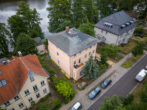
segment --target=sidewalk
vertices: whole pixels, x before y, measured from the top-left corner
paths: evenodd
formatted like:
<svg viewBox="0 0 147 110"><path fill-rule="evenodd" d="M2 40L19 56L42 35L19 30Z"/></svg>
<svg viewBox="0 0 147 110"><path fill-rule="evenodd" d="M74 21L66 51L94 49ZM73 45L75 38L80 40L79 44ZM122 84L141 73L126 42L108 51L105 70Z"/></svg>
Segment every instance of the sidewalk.
<svg viewBox="0 0 147 110"><path fill-rule="evenodd" d="M68 110L72 105L78 101L82 104L82 110L87 110L85 109L89 107L90 104L91 106L92 102L93 104L95 100L92 100L88 99L87 93L88 95L89 91L95 87L106 78L109 77L111 77L112 81L112 82L111 86L110 85L107 89L103 90L102 91L100 95L100 96L96 97L97 98L98 98L107 91L110 87L124 75L128 70L129 69L125 69L121 67L120 68L121 64L122 64L129 58L133 55L129 54L127 55L121 60L109 69L101 76L96 80L88 86L87 86L85 90L77 92L77 93L72 101L71 100L68 104L64 104L60 109L61 110Z"/></svg>

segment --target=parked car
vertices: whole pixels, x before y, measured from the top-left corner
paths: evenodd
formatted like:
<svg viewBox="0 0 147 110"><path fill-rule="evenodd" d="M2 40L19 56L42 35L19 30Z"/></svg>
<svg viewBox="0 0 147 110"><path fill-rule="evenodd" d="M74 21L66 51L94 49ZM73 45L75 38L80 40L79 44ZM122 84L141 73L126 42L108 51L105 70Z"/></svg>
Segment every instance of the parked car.
<svg viewBox="0 0 147 110"><path fill-rule="evenodd" d="M96 88L89 93L88 96L90 99L94 99L101 91L102 90L98 87Z"/></svg>
<svg viewBox="0 0 147 110"><path fill-rule="evenodd" d="M139 34L134 34L134 36L143 38L143 35Z"/></svg>
<svg viewBox="0 0 147 110"><path fill-rule="evenodd" d="M72 107L70 110L80 110L80 109L82 106L80 102L76 102Z"/></svg>
<svg viewBox="0 0 147 110"><path fill-rule="evenodd" d="M147 73L147 70L143 69L136 75L136 80L139 82L144 81L142 80L146 77Z"/></svg>
<svg viewBox="0 0 147 110"><path fill-rule="evenodd" d="M101 82L101 87L104 89L113 81L109 78L107 78L102 84Z"/></svg>
<svg viewBox="0 0 147 110"><path fill-rule="evenodd" d="M146 71L147 69L147 64L145 67Z"/></svg>

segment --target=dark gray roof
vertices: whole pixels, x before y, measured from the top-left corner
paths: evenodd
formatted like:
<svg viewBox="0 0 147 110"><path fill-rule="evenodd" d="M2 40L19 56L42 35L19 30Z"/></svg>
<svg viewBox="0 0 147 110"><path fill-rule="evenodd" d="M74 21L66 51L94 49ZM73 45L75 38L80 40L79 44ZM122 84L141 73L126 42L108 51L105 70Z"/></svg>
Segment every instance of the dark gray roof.
<svg viewBox="0 0 147 110"><path fill-rule="evenodd" d="M54 35L48 37L48 41L49 40L53 43L59 48L62 50L70 56L72 56L80 52L85 49L86 49L94 45L99 42L97 39L90 36L81 32L76 29L72 28L74 29L70 29L72 30L72 34L71 35L70 31L64 31L56 34L52 34Z"/></svg>
<svg viewBox="0 0 147 110"><path fill-rule="evenodd" d="M99 28L106 31L110 32L117 35L121 35L125 32L126 32L135 27L136 27L136 24L132 17L129 16L126 12L122 11L118 12L115 12L117 13L111 14L112 15L106 17L101 20L96 24L95 23L95 27Z"/></svg>
<svg viewBox="0 0 147 110"><path fill-rule="evenodd" d="M43 39L39 38L41 37L36 37L35 40L36 40L36 44L37 46L43 44Z"/></svg>
<svg viewBox="0 0 147 110"><path fill-rule="evenodd" d="M4 60L5 61L9 60L10 59L3 57L5 58L1 58L0 61L0 65L2 65Z"/></svg>

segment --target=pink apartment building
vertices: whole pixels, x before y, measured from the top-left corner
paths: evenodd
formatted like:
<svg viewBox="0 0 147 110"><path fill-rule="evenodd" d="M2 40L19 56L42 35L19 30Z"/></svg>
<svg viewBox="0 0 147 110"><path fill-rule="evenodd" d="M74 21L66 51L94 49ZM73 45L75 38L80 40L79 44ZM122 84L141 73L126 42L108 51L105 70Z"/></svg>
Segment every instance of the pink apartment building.
<svg viewBox="0 0 147 110"><path fill-rule="evenodd" d="M72 78L75 80L77 80L83 76L83 73L81 72L85 64L88 60L91 55L94 57L95 57L96 51L96 49L98 41L97 39L90 36L79 31L79 30L72 28L73 29L66 28L66 30L62 32L56 33L58 34L53 34L52 36L48 37L48 44L49 53L51 57L52 60L60 67L67 77Z"/></svg>

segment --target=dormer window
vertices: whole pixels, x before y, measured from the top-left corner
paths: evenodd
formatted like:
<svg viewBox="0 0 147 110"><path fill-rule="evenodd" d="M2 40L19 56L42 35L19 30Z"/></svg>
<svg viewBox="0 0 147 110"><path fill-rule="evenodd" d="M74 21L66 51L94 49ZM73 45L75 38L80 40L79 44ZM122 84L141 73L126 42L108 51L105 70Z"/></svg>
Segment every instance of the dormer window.
<svg viewBox="0 0 147 110"><path fill-rule="evenodd" d="M6 80L0 80L0 89L3 85L4 87L7 83Z"/></svg>
<svg viewBox="0 0 147 110"><path fill-rule="evenodd" d="M29 72L28 76L29 76L31 82L35 81L34 80L34 73L33 72Z"/></svg>
<svg viewBox="0 0 147 110"><path fill-rule="evenodd" d="M114 26L110 23L106 22L103 24L107 27L113 28L112 27Z"/></svg>
<svg viewBox="0 0 147 110"><path fill-rule="evenodd" d="M34 77L32 75L30 78L31 83L32 82L34 81Z"/></svg>
<svg viewBox="0 0 147 110"><path fill-rule="evenodd" d="M125 28L127 26L123 24L122 26L121 24L121 29Z"/></svg>

